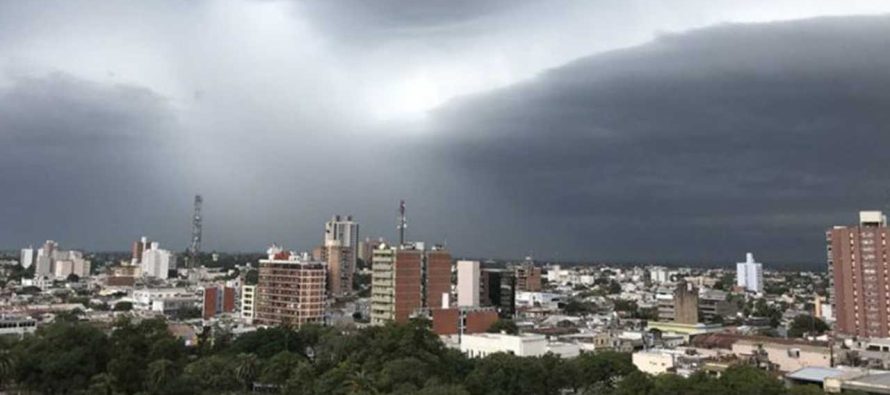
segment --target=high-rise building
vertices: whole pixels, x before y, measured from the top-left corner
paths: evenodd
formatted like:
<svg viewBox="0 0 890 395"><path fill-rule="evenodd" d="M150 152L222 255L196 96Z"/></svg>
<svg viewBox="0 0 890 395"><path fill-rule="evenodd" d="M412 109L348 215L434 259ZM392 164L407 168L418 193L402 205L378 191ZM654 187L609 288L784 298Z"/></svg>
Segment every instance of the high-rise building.
<svg viewBox="0 0 890 395"><path fill-rule="evenodd" d="M826 232L829 278L833 282L830 295L831 309L835 316L837 332L844 334L871 337L890 337L890 279L890 269L888 241L888 230L886 217L881 211L862 211L859 224L855 226L836 226Z"/></svg>
<svg viewBox="0 0 890 395"><path fill-rule="evenodd" d="M763 286L762 263L755 262L753 254L749 252L746 255L746 261L737 263L737 286L743 288L747 291L758 293L763 293Z"/></svg>
<svg viewBox="0 0 890 395"><path fill-rule="evenodd" d="M371 324L380 325L390 321L401 323L407 322L413 315L431 309L440 309L450 299L451 285L451 254L439 246L425 252L423 243L406 243L400 248L381 244L373 253L372 269Z"/></svg>
<svg viewBox="0 0 890 395"><path fill-rule="evenodd" d="M480 300L480 287L481 283L480 272L480 261L469 261L463 260L457 262L457 303L459 307L470 307L479 306Z"/></svg>
<svg viewBox="0 0 890 395"><path fill-rule="evenodd" d="M152 242L148 249L143 251L141 262L143 276L152 277L160 279L168 279L168 274L170 269L175 268L176 260L176 256L170 251L161 249L159 242Z"/></svg>
<svg viewBox="0 0 890 395"><path fill-rule="evenodd" d="M82 277L90 276L90 261L85 259L80 251L70 250L61 250L56 242L48 240L42 248L38 249L36 259L34 259L35 271L35 276L63 280L72 274Z"/></svg>
<svg viewBox="0 0 890 395"><path fill-rule="evenodd" d="M480 304L483 306L491 306L496 308L500 317L505 318L512 318L515 314L516 280L514 271L503 269L483 269L480 273Z"/></svg>
<svg viewBox="0 0 890 395"><path fill-rule="evenodd" d="M324 262L310 260L308 254L299 255L277 249L270 249L269 259L259 261L259 279L256 288L256 303L254 323L261 325L278 325L285 324L299 327L306 323L323 323L327 304L326 291L327 268Z"/></svg>
<svg viewBox="0 0 890 395"><path fill-rule="evenodd" d="M148 250L151 246L151 242L145 237L141 237L141 239L133 242L132 249L132 258L131 262L134 264L138 264L142 262L142 258L144 251Z"/></svg>
<svg viewBox="0 0 890 395"><path fill-rule="evenodd" d="M450 299L452 279L452 261L450 253L443 246L435 246L430 250L425 253L423 265L424 273L423 283L425 292L424 303L424 307L431 309L450 308Z"/></svg>
<svg viewBox="0 0 890 395"><path fill-rule="evenodd" d="M20 264L23 268L27 269L33 264L34 260L34 250L32 246L27 248L21 249L20 260Z"/></svg>
<svg viewBox="0 0 890 395"><path fill-rule="evenodd" d="M353 277L356 269L359 235L359 225L349 216L342 217L338 215L326 223L324 243L321 250L321 260L328 264L328 287L332 295L339 296L351 293L353 289Z"/></svg>
<svg viewBox="0 0 890 395"><path fill-rule="evenodd" d="M209 319L221 313L232 313L235 309L235 289L230 287L220 286L214 286L210 287L204 287L203 294L202 314L204 319Z"/></svg>
<svg viewBox="0 0 890 395"><path fill-rule="evenodd" d="M516 290L530 292L540 292L542 288L542 272L541 268L537 267L529 256L526 260L515 268L516 284Z"/></svg>
<svg viewBox="0 0 890 395"><path fill-rule="evenodd" d="M423 289L422 280L423 250L414 248L399 248L383 245L374 251L372 266L372 281L371 324L381 325L389 321L401 323L407 322L411 316L423 307Z"/></svg>

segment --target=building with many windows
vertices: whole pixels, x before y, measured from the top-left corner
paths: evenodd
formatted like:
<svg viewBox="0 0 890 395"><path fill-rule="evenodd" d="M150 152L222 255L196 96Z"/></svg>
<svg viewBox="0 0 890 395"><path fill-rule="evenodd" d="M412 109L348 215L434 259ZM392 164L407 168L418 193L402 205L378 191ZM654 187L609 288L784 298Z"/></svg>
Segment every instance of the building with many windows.
<svg viewBox="0 0 890 395"><path fill-rule="evenodd" d="M399 248L382 244L372 253L371 324L380 325L390 321L401 323L407 322L414 314L427 313L431 310L450 306L451 278L451 255L444 248L437 246L428 251L424 249L423 243L407 243Z"/></svg>
<svg viewBox="0 0 890 395"><path fill-rule="evenodd" d="M260 325L280 325L285 324L298 327L306 323L324 323L327 302L326 293L326 280L327 272L325 263L309 259L308 254L299 255L273 248L268 259L259 261L259 277L255 295L256 303L254 323Z"/></svg>
<svg viewBox="0 0 890 395"><path fill-rule="evenodd" d="M746 261L737 263L737 286L750 292L759 293L763 293L763 282L762 263L755 262L753 254L749 252L746 255Z"/></svg>
<svg viewBox="0 0 890 395"><path fill-rule="evenodd" d="M328 274L328 288L332 295L341 296L351 293L353 289L353 279L356 267L358 248L359 228L358 223L354 222L351 216L342 217L338 215L326 223L325 228L324 244L320 251L320 260L327 262Z"/></svg>
<svg viewBox="0 0 890 395"><path fill-rule="evenodd" d="M862 211L859 224L854 226L837 226L827 231L826 235L829 278L833 283L830 297L836 320L836 329L838 333L869 337L890 337L890 279L890 261L888 261L888 230L886 217L881 211Z"/></svg>

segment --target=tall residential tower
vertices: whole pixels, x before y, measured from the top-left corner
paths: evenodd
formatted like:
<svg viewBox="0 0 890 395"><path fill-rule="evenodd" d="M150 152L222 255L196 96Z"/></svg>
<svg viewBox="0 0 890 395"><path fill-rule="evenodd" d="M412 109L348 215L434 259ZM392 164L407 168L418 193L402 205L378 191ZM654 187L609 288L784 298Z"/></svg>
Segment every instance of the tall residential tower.
<svg viewBox="0 0 890 395"><path fill-rule="evenodd" d="M338 215L326 223L325 228L324 244L321 250L321 260L327 263L328 273L328 288L333 296L341 296L351 293L353 286L353 277L356 269L359 235L359 225L349 216L342 217Z"/></svg>
<svg viewBox="0 0 890 395"><path fill-rule="evenodd" d="M862 211L859 224L855 226L836 226L826 232L829 278L833 282L831 299L837 323L836 331L843 334L882 338L890 337L890 326L887 321L890 316L890 262L888 258L890 251L887 244L888 232L886 216L881 211Z"/></svg>

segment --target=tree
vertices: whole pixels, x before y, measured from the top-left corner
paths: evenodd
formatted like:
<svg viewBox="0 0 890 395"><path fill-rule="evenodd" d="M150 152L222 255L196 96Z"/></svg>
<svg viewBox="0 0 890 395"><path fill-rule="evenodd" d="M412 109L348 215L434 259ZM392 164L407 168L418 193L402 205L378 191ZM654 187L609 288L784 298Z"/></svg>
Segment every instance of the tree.
<svg viewBox="0 0 890 395"><path fill-rule="evenodd" d="M820 335L831 328L822 320L809 315L797 315L789 326L788 335L790 337L802 337L807 334L815 336Z"/></svg>
<svg viewBox="0 0 890 395"><path fill-rule="evenodd" d="M245 285L256 285L258 282L258 270L254 269L249 269L245 274L244 281Z"/></svg>
<svg viewBox="0 0 890 395"><path fill-rule="evenodd" d="M234 374L243 387L245 391L251 391L253 386L254 381L258 375L259 370L257 356L253 354L239 354L235 360Z"/></svg>
<svg viewBox="0 0 890 395"><path fill-rule="evenodd" d="M487 333L499 333L503 332L512 335L518 334L518 327L514 321L509 319L498 319L488 328Z"/></svg>
<svg viewBox="0 0 890 395"><path fill-rule="evenodd" d="M87 324L79 322L57 322L47 326L39 328L34 336L27 336L15 345L11 351L15 364L15 380L24 388L43 393L68 393L86 389L92 377L105 371L108 358L108 340L101 331Z"/></svg>
<svg viewBox="0 0 890 395"><path fill-rule="evenodd" d="M645 395L650 393L654 389L654 384L649 376L639 371L634 371L629 374L619 381L615 389L612 393L614 395Z"/></svg>
<svg viewBox="0 0 890 395"><path fill-rule="evenodd" d="M15 370L15 361L11 353L7 350L2 350L0 353L0 389L7 385L12 378Z"/></svg>
<svg viewBox="0 0 890 395"><path fill-rule="evenodd" d="M175 364L171 361L167 359L159 359L149 363L147 368L148 372L147 388L150 393L155 394L161 394L165 393L164 391L177 376L177 369Z"/></svg>
<svg viewBox="0 0 890 395"><path fill-rule="evenodd" d="M824 395L825 393L821 387L816 385L801 385L795 386L788 390L789 395ZM849 391L844 391L845 394L849 393Z"/></svg>
<svg viewBox="0 0 890 395"><path fill-rule="evenodd" d="M113 311L130 311L132 310L133 306L132 302L125 301L121 301L121 302L116 303L113 308Z"/></svg>
<svg viewBox="0 0 890 395"><path fill-rule="evenodd" d="M290 377L292 372L298 368L302 364L307 363L305 358L295 353L287 351L282 351L269 359L267 363L264 363L258 378L259 382L264 384L285 385Z"/></svg>
<svg viewBox="0 0 890 395"><path fill-rule="evenodd" d="M73 273L72 273L67 276L66 281L70 283L75 283L80 281L80 277L77 275Z"/></svg>
<svg viewBox="0 0 890 395"><path fill-rule="evenodd" d="M748 394L771 395L780 395L784 394L784 387L780 381L768 375L765 371L749 366L743 366L739 365L731 367L725 371L718 381L724 389L723 393L729 395L744 395Z"/></svg>

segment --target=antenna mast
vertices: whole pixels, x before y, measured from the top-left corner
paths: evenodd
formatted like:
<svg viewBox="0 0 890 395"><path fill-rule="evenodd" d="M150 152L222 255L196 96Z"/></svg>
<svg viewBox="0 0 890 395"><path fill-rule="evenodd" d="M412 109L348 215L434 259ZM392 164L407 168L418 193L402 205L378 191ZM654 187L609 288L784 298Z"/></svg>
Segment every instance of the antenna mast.
<svg viewBox="0 0 890 395"><path fill-rule="evenodd" d="M399 231L399 249L403 246L405 242L405 230L407 226L406 213L406 208L405 201L401 199L399 210L399 223L397 227Z"/></svg>
<svg viewBox="0 0 890 395"><path fill-rule="evenodd" d="M191 243L189 248L190 258L190 267L193 267L197 260L197 256L201 249L202 235L202 223L201 208L203 201L203 197L199 194L194 197L194 209L192 225L193 225Z"/></svg>

